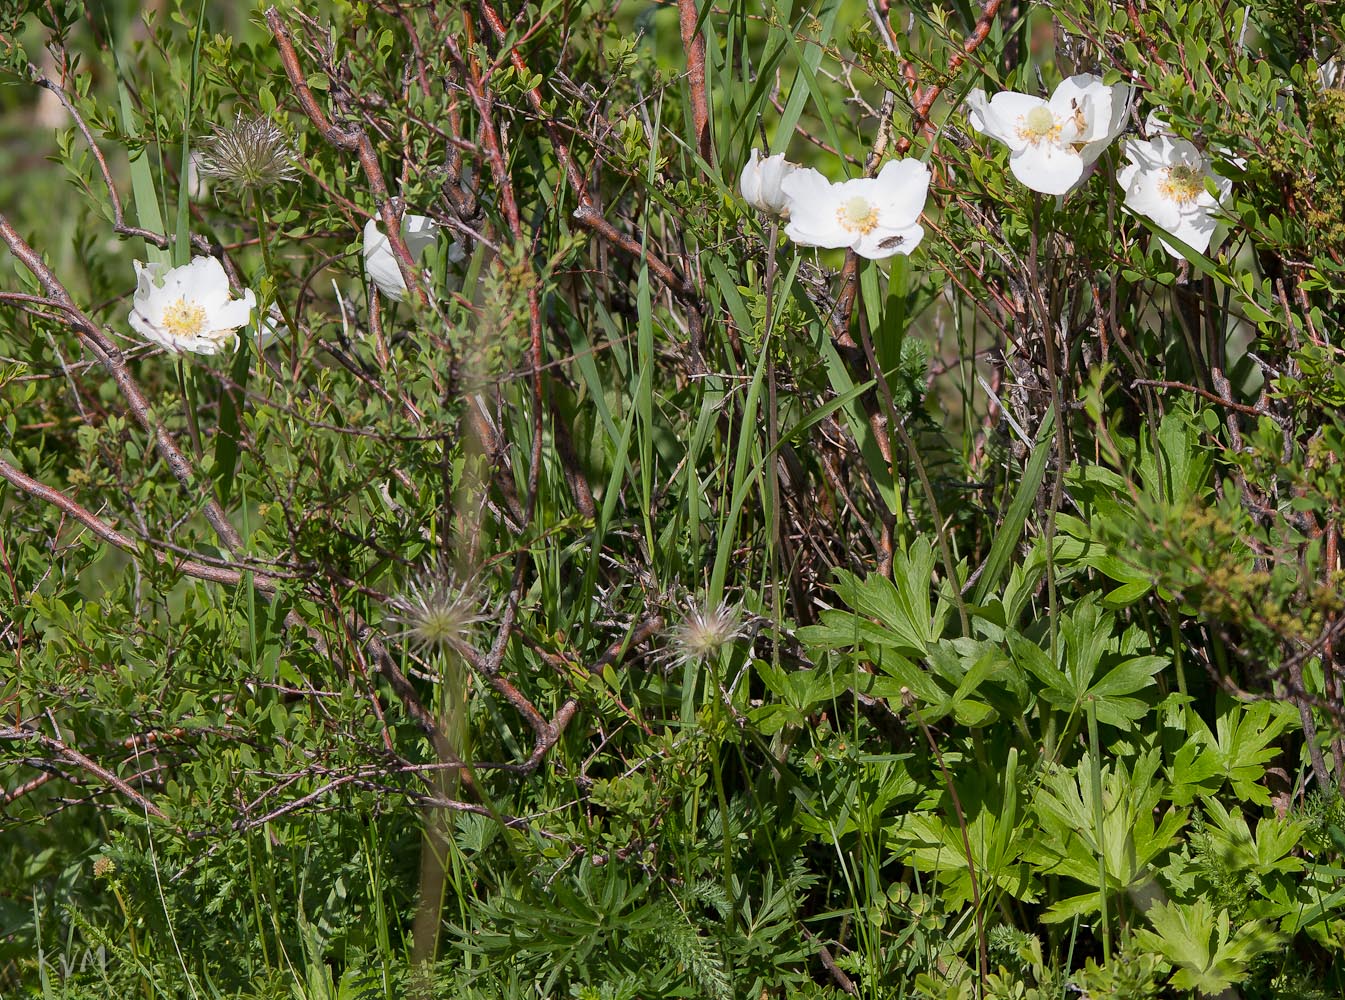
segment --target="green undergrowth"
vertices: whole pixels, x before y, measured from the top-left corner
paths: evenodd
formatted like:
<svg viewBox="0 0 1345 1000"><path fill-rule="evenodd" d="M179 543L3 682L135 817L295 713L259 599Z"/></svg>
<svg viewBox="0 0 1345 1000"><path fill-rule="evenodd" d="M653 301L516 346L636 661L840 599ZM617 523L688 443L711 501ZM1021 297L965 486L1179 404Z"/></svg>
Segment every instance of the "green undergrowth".
<svg viewBox="0 0 1345 1000"><path fill-rule="evenodd" d="M1345 320L1339 5L1056 2L981 10L973 4L752 3L290 4L276 10L304 95L261 8L172 0L157 5L25 3L0 14L0 146L17 168L0 178L0 737L0 995L54 998L576 998L1323 998L1345 996L1345 616L1340 593ZM973 88L1048 95L1064 76L1087 72L1134 88L1124 137L1137 138L1153 110L1235 182L1208 252L1168 253L1154 224L1124 209L1119 140L1068 197L1034 195L1007 170L1009 150L972 129L963 101ZM842 179L906 150L934 174L917 250L879 262L799 246L739 197L738 174L754 146ZM210 356L153 350L131 327L136 261L182 264L201 252L219 258L280 336ZM403 299L374 291L362 233L388 196L442 227ZM211 136L260 116L296 179L210 173ZM910 85L942 88L921 127Z"/></svg>

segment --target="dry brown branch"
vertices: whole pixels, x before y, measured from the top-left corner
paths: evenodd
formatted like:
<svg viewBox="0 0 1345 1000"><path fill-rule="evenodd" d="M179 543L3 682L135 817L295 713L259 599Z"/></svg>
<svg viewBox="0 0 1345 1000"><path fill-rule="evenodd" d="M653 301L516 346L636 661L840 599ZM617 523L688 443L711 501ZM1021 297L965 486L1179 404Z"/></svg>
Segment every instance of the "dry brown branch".
<svg viewBox="0 0 1345 1000"><path fill-rule="evenodd" d="M145 813L166 821L167 817L161 810L125 781L78 750L68 745L59 739L27 727L0 725L0 740L22 742L34 742L87 772L113 788L129 799Z"/></svg>
<svg viewBox="0 0 1345 1000"><path fill-rule="evenodd" d="M401 234L400 217L391 198L373 145L362 128L343 129L332 123L317 101L308 85L288 30L275 6L265 12L265 18L275 40L282 63L301 108L325 141L337 149L356 153L383 223L384 231L407 287L413 289L422 305L428 301L424 288L417 279L418 270Z"/></svg>

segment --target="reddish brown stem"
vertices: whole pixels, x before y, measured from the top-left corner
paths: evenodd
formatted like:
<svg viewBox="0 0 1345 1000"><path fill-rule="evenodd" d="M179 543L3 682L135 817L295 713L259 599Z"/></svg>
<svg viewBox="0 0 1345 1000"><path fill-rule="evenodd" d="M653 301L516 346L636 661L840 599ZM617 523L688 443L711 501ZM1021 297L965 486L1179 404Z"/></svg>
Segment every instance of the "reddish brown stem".
<svg viewBox="0 0 1345 1000"><path fill-rule="evenodd" d="M705 60L706 56L706 44L703 34L698 29L698 14L696 0L679 0L680 28L687 66L687 79L691 97L697 151L707 165L711 164L712 153L710 127L710 110L706 84Z"/></svg>
<svg viewBox="0 0 1345 1000"><path fill-rule="evenodd" d="M342 129L331 121L318 103L307 83L289 32L275 6L265 12L265 18L276 42L282 64L301 108L326 142L338 149L356 153L379 211L388 241L407 287L413 288L422 305L429 299L417 277L418 270L401 234L400 217L387 191L387 186L372 143L362 128Z"/></svg>

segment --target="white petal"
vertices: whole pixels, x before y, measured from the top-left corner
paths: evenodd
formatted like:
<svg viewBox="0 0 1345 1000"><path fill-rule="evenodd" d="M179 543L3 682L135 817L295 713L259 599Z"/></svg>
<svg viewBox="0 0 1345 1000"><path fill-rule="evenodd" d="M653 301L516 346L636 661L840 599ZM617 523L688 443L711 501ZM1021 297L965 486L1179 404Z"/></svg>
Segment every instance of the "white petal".
<svg viewBox="0 0 1345 1000"><path fill-rule="evenodd" d="M838 223L834 217L828 223L824 220L814 220L807 224L803 224L795 220L792 215L785 231L787 236L799 245L834 249L851 246L854 238L853 234Z"/></svg>
<svg viewBox="0 0 1345 1000"><path fill-rule="evenodd" d="M1076 74L1066 78L1056 87L1049 102L1052 110L1062 114L1069 114L1072 101L1082 105L1086 102L1095 104L1106 97L1110 93L1100 76L1093 74Z"/></svg>
<svg viewBox="0 0 1345 1000"><path fill-rule="evenodd" d="M744 201L755 208L759 208L761 184L758 148L753 147L749 158L742 170L739 177L739 190Z"/></svg>
<svg viewBox="0 0 1345 1000"><path fill-rule="evenodd" d="M387 238L379 229L377 220L372 218L365 224L363 251L366 272L369 278L385 296L394 300L401 300L406 293L406 286Z"/></svg>
<svg viewBox="0 0 1345 1000"><path fill-rule="evenodd" d="M1205 253L1209 247L1215 228L1215 221L1209 212L1198 212L1186 213L1175 228L1169 230L1179 239L1199 253ZM1165 241L1160 241L1169 253L1177 257L1186 256Z"/></svg>
<svg viewBox="0 0 1345 1000"><path fill-rule="evenodd" d="M1049 102L1049 106L1058 119L1080 124L1066 140L1082 143L1092 142L1104 137L1111 117L1111 88L1106 87L1100 78L1091 74L1078 74L1065 79L1057 86Z"/></svg>
<svg viewBox="0 0 1345 1000"><path fill-rule="evenodd" d="M868 234L861 236L852 247L856 253L869 259L882 259L898 254L909 255L923 239L924 231L920 224L896 229L891 229L880 226Z"/></svg>
<svg viewBox="0 0 1345 1000"><path fill-rule="evenodd" d="M1140 171L1140 166L1132 159L1120 167L1117 172L1116 178L1119 185L1124 191L1128 191Z"/></svg>
<svg viewBox="0 0 1345 1000"><path fill-rule="evenodd" d="M138 311L134 309L129 316L129 320L132 327L140 336L149 341L176 353L178 349L176 345L168 335L158 325L156 316L153 321Z"/></svg>
<svg viewBox="0 0 1345 1000"><path fill-rule="evenodd" d="M971 110L971 127L1017 151L1030 143L1017 133L1025 117L1038 108L1045 108L1046 102L1039 97L1031 97L1027 94L1016 94L1010 90L1003 90L990 99L989 105L985 101L985 94L972 89L972 94L981 93L979 108L968 100Z"/></svg>
<svg viewBox="0 0 1345 1000"><path fill-rule="evenodd" d="M180 276L185 297L211 312L230 301L231 294L227 275L218 259L207 256L197 256L185 267L175 269L176 273Z"/></svg>
<svg viewBox="0 0 1345 1000"><path fill-rule="evenodd" d="M1010 159L1010 167L1015 177L1032 190L1047 194L1060 195L1068 193L1085 175L1085 165L1081 157L1070 148L1041 143L1014 153Z"/></svg>
<svg viewBox="0 0 1345 1000"><path fill-rule="evenodd" d="M1136 169L1149 173L1166 169L1168 163L1156 141L1146 141L1134 139L1128 139L1123 145L1123 153L1132 162Z"/></svg>
<svg viewBox="0 0 1345 1000"><path fill-rule="evenodd" d="M1160 172L1138 168L1129 175L1124 202L1128 209L1149 218L1162 228L1172 231L1179 225L1181 213L1176 203L1162 193L1160 185L1165 176Z"/></svg>
<svg viewBox="0 0 1345 1000"><path fill-rule="evenodd" d="M380 229L376 218L372 218L365 224L363 252L367 274L384 295L394 300L402 300L406 291L406 285L389 241ZM414 263L418 262L425 249L437 240L438 224L428 217L411 214L402 217L401 226L402 237Z"/></svg>
<svg viewBox="0 0 1345 1000"><path fill-rule="evenodd" d="M766 159L762 164L759 200L764 206L763 211L778 215L784 213L788 206L788 199L783 190L783 181L794 171L798 169L797 165L786 160L783 154L777 154Z"/></svg>
<svg viewBox="0 0 1345 1000"><path fill-rule="evenodd" d="M164 264L158 262L145 264L139 261L133 262L137 280L137 286L135 297L136 301L147 300L158 288L166 268Z"/></svg>
<svg viewBox="0 0 1345 1000"><path fill-rule="evenodd" d="M760 161L758 151L754 146L750 159L741 172L739 180L740 192L747 203L760 212L777 215L785 214L788 207L788 199L782 187L783 180L798 169L797 165L786 160L784 154L776 154Z"/></svg>
<svg viewBox="0 0 1345 1000"><path fill-rule="evenodd" d="M1233 181L1217 173L1211 173L1211 178L1217 190L1216 202L1221 205L1226 202L1231 192Z"/></svg>
<svg viewBox="0 0 1345 1000"><path fill-rule="evenodd" d="M170 269L162 278L162 293L167 301L172 302L182 297L204 306L228 298L228 280L218 260L207 256L196 256L186 265Z"/></svg>
<svg viewBox="0 0 1345 1000"><path fill-rule="evenodd" d="M998 138L1001 128L999 123L990 110L985 92L978 88L969 92L964 101L967 111L969 123L975 130L983 134L989 135L993 138Z"/></svg>
<svg viewBox="0 0 1345 1000"><path fill-rule="evenodd" d="M1153 141L1155 152L1166 166L1183 165L1206 171L1209 162L1193 143L1186 139L1162 136Z"/></svg>
<svg viewBox="0 0 1345 1000"><path fill-rule="evenodd" d="M248 324L256 304L255 295L251 289L246 289L242 299L232 300L211 312L209 318L209 329L213 332L238 329Z"/></svg>
<svg viewBox="0 0 1345 1000"><path fill-rule="evenodd" d="M810 168L802 168L792 172L782 183L782 188L788 199L789 217L786 234L792 240L802 245L832 248L850 246L851 233L839 224L836 213L841 203L839 189L845 185L833 185L819 172Z"/></svg>
<svg viewBox="0 0 1345 1000"><path fill-rule="evenodd" d="M214 355L223 352L226 346L230 349L236 348L238 341L237 335L230 331L219 331L208 333L203 333L181 342L180 346L189 352L205 355Z"/></svg>
<svg viewBox="0 0 1345 1000"><path fill-rule="evenodd" d="M1116 138L1126 128L1133 91L1130 85L1123 83L1119 83L1111 86L1110 115L1106 123L1105 140L1110 141Z"/></svg>
<svg viewBox="0 0 1345 1000"><path fill-rule="evenodd" d="M880 209L879 226L883 228L900 228L912 225L919 217L925 206L930 180L930 169L919 160L911 158L887 162L873 181L872 199Z"/></svg>
<svg viewBox="0 0 1345 1000"><path fill-rule="evenodd" d="M425 250L437 241L439 224L427 217L407 214L401 219L401 230L403 239L414 262L418 263Z"/></svg>

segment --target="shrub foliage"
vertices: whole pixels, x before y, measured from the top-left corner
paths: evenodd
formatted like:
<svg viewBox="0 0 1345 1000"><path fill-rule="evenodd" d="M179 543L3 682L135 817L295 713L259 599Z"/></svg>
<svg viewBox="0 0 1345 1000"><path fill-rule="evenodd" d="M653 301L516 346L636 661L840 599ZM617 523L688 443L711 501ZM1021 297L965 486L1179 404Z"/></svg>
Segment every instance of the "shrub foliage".
<svg viewBox="0 0 1345 1000"><path fill-rule="evenodd" d="M1345 435L1345 113L1340 5L1273 2L771 2L289 3L254 10L202 0L91 4L47 0L0 11L5 173L0 215L0 992L48 996L467 997L984 997L1339 996L1345 989L1345 612L1340 597ZM1163 248L1163 229L1126 208L1118 140L1080 187L1059 199L1030 192L1008 171L1009 150L970 128L965 101L973 89L1043 95L1079 72L1132 88L1124 137L1154 134L1151 111L1234 181L1212 249ZM797 246L738 196L738 174L754 146L841 178L873 175L891 157L918 157L934 177L916 252L880 262ZM177 266L212 256L258 306L235 351L173 355L134 333L135 262ZM397 235L404 213L434 222L423 257Z"/></svg>

